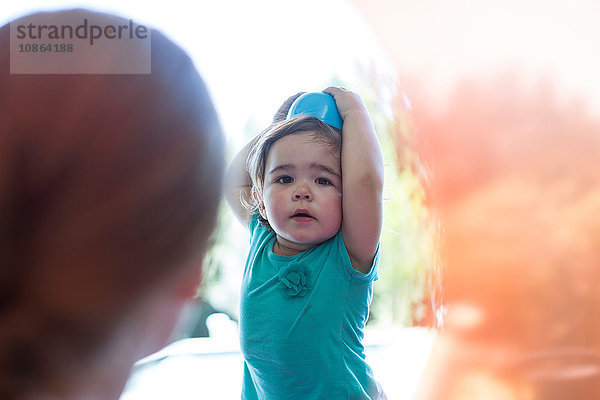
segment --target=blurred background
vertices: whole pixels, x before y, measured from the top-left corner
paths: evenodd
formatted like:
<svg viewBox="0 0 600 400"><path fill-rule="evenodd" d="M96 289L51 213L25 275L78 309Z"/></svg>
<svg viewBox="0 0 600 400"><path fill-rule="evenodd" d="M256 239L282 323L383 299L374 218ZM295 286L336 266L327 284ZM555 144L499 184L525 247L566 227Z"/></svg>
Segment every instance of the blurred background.
<svg viewBox="0 0 600 400"><path fill-rule="evenodd" d="M318 91L332 84L345 86L359 92L369 107L383 150L386 164L382 261L366 335L367 357L390 400L416 397L428 399L513 398L596 398L599 390L600 300L600 171L600 52L598 48L600 3L589 0L547 2L539 0L474 1L307 0L301 3L274 0L199 2L85 1L24 1L3 5L0 15L2 24L31 10L84 7L133 17L136 22L157 27L188 51L209 86L227 136L229 158L270 122L273 113L288 96L299 91ZM190 309L172 346L138 363L123 399L179 398L240 398L241 358L237 341L238 295L249 237L223 204L214 246L208 257L197 303Z"/></svg>
<svg viewBox="0 0 600 400"><path fill-rule="evenodd" d="M587 1L457 1L385 2L369 3L359 0L353 2L365 17L395 64L402 89L411 101L412 136L428 176L426 196L440 222L438 280L442 280L443 328L438 332L416 399L596 399L600 397L600 296L597 288L600 281L600 173L597 166L600 154L600 80L597 72L600 65L600 52L593 42L600 32L594 20L600 10L600 3ZM400 153L412 146L400 146Z"/></svg>

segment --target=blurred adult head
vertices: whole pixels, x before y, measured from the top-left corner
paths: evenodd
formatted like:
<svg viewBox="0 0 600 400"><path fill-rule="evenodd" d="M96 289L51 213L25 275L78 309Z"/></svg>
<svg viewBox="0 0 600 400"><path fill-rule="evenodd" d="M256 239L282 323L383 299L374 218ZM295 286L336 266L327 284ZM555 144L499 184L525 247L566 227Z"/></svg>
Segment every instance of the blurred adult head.
<svg viewBox="0 0 600 400"><path fill-rule="evenodd" d="M9 74L9 25L0 27L0 255L0 397L4 399L51 395L57 398L80 397L117 397L134 361L164 345L184 304L195 292L203 255L215 223L220 198L223 163L223 140L220 125L205 86L188 56L159 32L151 30L151 74ZM91 12L95 19L115 17Z"/></svg>

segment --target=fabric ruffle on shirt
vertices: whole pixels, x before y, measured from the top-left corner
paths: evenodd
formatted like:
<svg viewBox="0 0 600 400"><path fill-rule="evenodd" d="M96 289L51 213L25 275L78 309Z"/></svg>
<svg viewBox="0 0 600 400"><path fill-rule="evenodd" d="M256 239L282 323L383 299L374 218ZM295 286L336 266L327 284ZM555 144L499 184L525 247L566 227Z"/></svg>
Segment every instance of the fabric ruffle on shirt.
<svg viewBox="0 0 600 400"><path fill-rule="evenodd" d="M288 296L305 296L310 291L310 287L308 285L308 270L299 261L292 261L280 268L277 274L278 279L282 282L284 288Z"/></svg>

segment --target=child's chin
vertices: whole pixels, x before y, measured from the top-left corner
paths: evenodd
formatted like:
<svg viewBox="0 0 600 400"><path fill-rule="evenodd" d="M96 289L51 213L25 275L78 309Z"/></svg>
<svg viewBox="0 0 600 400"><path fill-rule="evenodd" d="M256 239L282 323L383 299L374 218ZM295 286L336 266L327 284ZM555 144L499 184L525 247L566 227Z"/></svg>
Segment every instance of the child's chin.
<svg viewBox="0 0 600 400"><path fill-rule="evenodd" d="M308 236L306 236L293 238L295 239L293 241L299 244L306 245L310 245L312 246L320 244L335 236L335 233L331 235Z"/></svg>

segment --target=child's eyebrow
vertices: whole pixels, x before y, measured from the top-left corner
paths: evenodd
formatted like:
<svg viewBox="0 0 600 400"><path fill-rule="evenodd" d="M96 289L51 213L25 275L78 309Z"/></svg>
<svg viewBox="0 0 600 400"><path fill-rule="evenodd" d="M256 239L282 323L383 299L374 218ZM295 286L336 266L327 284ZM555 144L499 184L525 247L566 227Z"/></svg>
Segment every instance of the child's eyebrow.
<svg viewBox="0 0 600 400"><path fill-rule="evenodd" d="M311 169L315 169L327 172L328 173L337 177L337 178L341 179L341 175L331 168L325 165L316 163L312 163L310 166Z"/></svg>
<svg viewBox="0 0 600 400"><path fill-rule="evenodd" d="M284 171L291 170L295 169L295 166L291 164L283 164L285 165L280 165L275 167L268 172L268 174L272 174L278 171Z"/></svg>
<svg viewBox="0 0 600 400"><path fill-rule="evenodd" d="M318 170L326 172L341 179L341 175L331 168L325 165L317 163L310 163L309 168ZM278 171L284 171L295 170L296 166L289 164L280 165L275 167L268 172L269 175L274 173Z"/></svg>

